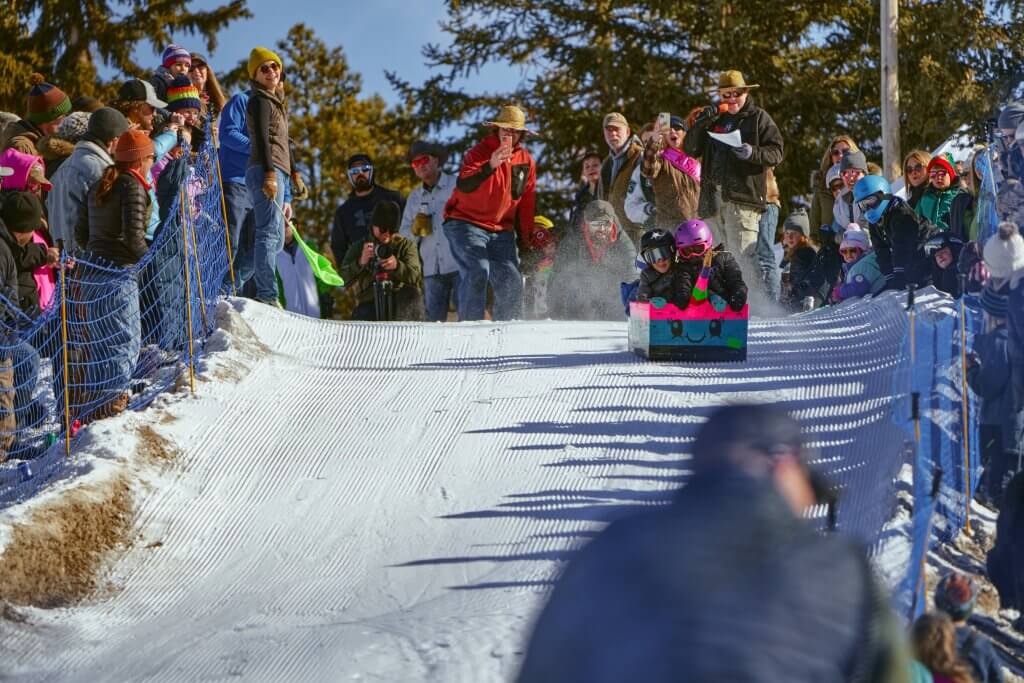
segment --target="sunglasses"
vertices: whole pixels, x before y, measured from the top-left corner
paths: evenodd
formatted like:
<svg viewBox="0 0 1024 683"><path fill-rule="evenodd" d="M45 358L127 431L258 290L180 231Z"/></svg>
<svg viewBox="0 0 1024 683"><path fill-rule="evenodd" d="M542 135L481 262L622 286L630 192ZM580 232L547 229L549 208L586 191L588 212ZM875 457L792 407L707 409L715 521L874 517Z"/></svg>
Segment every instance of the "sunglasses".
<svg viewBox="0 0 1024 683"><path fill-rule="evenodd" d="M921 172L925 170L925 166L921 164L916 164L914 165L908 165L906 168L906 173L917 173Z"/></svg>
<svg viewBox="0 0 1024 683"><path fill-rule="evenodd" d="M659 261L666 260L672 260L675 256L673 248L663 246L647 250L642 255L643 261L649 265L653 265Z"/></svg>
<svg viewBox="0 0 1024 683"><path fill-rule="evenodd" d="M831 154L833 156L841 156L847 151L849 151L849 147L844 149L832 149Z"/></svg>
<svg viewBox="0 0 1024 683"><path fill-rule="evenodd" d="M840 254L844 256L857 256L862 253L862 250L858 248L847 248L843 249L840 249Z"/></svg>
<svg viewBox="0 0 1024 683"><path fill-rule="evenodd" d="M845 178L864 175L864 170L850 168L841 172L842 177Z"/></svg>
<svg viewBox="0 0 1024 683"><path fill-rule="evenodd" d="M947 172L944 168L938 167L930 170L928 175L931 177L942 177L949 176Z"/></svg>
<svg viewBox="0 0 1024 683"><path fill-rule="evenodd" d="M275 62L270 62L265 64L264 64L259 67L259 72L262 73L276 72L280 71L280 66Z"/></svg>
<svg viewBox="0 0 1024 683"><path fill-rule="evenodd" d="M609 221L599 220L597 221L588 222L587 224L591 233L597 233L610 231L612 227L612 223Z"/></svg>
<svg viewBox="0 0 1024 683"><path fill-rule="evenodd" d="M729 91L725 92L720 92L719 95L721 99L737 99L742 96L743 93L739 91Z"/></svg>
<svg viewBox="0 0 1024 683"><path fill-rule="evenodd" d="M696 244L677 248L678 255L685 259L702 256L707 252L708 246L703 243Z"/></svg>
<svg viewBox="0 0 1024 683"><path fill-rule="evenodd" d="M428 164L430 159L430 155L421 155L411 160L411 166L414 168L419 168L424 166Z"/></svg>
<svg viewBox="0 0 1024 683"><path fill-rule="evenodd" d="M365 174L369 174L373 171L373 166L368 164L360 166L356 166L349 168L347 172L350 177L354 177L358 175Z"/></svg>

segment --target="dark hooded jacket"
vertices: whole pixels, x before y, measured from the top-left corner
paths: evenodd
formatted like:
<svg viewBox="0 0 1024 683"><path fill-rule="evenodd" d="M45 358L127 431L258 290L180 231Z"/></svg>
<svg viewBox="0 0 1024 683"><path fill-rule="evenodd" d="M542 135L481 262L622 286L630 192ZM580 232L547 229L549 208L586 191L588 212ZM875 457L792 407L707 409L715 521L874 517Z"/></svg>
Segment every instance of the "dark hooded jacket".
<svg viewBox="0 0 1024 683"><path fill-rule="evenodd" d="M677 263L673 263L671 268L665 273L660 273L651 266L646 267L640 274L639 285L636 295L636 301L648 301L653 298L660 297L680 308L685 308L688 303L693 286L693 281L690 276L689 270L683 268Z"/></svg>
<svg viewBox="0 0 1024 683"><path fill-rule="evenodd" d="M988 576L998 592L1001 608L1020 610L1024 609L1024 472L1018 472L1004 490L1003 504L999 512L996 527L996 543L987 556L986 568Z"/></svg>
<svg viewBox="0 0 1024 683"><path fill-rule="evenodd" d="M616 239L608 244L606 250L590 244L584 232L585 228L582 221L575 230L570 231L558 245L547 289L549 312L552 319L575 320L622 320L624 315L620 297L620 286L622 282L634 280L636 276L635 261L636 250L631 240L621 229L617 230Z"/></svg>
<svg viewBox="0 0 1024 683"><path fill-rule="evenodd" d="M19 245L12 234L4 227L0 235L0 241L3 241L15 267L15 274L17 297L14 301L18 304L22 311L31 316L38 314L39 310L39 291L33 276L33 270L45 265L48 261L46 248L42 245L31 241L24 246ZM8 282L8 273L4 273L4 283ZM0 267L7 270L10 265L4 265ZM6 260L2 254L0 259Z"/></svg>
<svg viewBox="0 0 1024 683"><path fill-rule="evenodd" d="M886 280L886 289L904 290L909 283L919 288L930 283L930 261L923 251L924 242L939 232L936 227L921 217L903 200L893 196L879 223L870 225L871 242L876 252L879 267Z"/></svg>
<svg viewBox="0 0 1024 683"><path fill-rule="evenodd" d="M792 683L886 682L900 680L908 665L898 646L898 630L884 594L876 584L864 550L840 535L822 536L796 515L767 479L758 479L725 468L695 474L671 503L612 523L574 557L564 571L536 623L518 680L522 683L700 682L781 681Z"/></svg>
<svg viewBox="0 0 1024 683"><path fill-rule="evenodd" d="M721 114L707 125L695 125L684 138L683 148L688 155L702 161L698 212L701 217L713 216L718 210L716 192L721 190L721 199L763 210L767 201L767 170L782 163L784 152L783 138L776 124L764 110L756 106L748 95L748 100L736 115ZM739 129L743 143L751 145L752 153L748 160L739 159L730 147L709 137L708 132L726 133Z"/></svg>
<svg viewBox="0 0 1024 683"><path fill-rule="evenodd" d="M1 219L0 221L0 293L10 302L20 307L20 298L19 294L20 286L18 270L14 257L9 246L14 241ZM13 316L13 312L6 310L0 301L0 312L10 320ZM38 292L36 301L38 302Z"/></svg>
<svg viewBox="0 0 1024 683"><path fill-rule="evenodd" d="M743 280L740 266L732 254L719 248L715 252L712 262L712 268L708 283L708 293L720 296L734 311L739 311L747 301L748 288ZM692 258L678 262L678 266L683 273L689 291L684 302L688 304L694 287L698 281L703 262L703 258Z"/></svg>

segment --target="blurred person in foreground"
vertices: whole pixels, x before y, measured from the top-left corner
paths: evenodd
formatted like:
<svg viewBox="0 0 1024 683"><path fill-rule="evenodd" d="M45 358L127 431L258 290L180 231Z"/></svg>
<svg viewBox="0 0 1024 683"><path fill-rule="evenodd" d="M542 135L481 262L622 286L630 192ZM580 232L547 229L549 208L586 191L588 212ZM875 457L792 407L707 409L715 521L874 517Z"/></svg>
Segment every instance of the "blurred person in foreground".
<svg viewBox="0 0 1024 683"><path fill-rule="evenodd" d="M822 535L801 517L804 510L830 495L821 477L809 469L800 424L781 409L767 405L733 405L717 410L700 430L693 447L692 477L669 504L612 523L570 562L536 623L518 680L600 683L606 681L774 681L820 683L844 681L908 681L910 668L900 629L873 574L862 546L840 535Z"/></svg>

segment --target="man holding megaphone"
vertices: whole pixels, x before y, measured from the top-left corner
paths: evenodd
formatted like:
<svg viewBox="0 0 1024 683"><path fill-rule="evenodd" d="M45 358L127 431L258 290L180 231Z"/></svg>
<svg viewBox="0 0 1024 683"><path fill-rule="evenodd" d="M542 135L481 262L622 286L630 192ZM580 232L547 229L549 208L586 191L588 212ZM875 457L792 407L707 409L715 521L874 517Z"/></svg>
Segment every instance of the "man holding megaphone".
<svg viewBox="0 0 1024 683"><path fill-rule="evenodd" d="M742 73L732 70L721 73L717 86L708 91L717 98L718 104L706 106L696 117L683 145L686 154L701 159L701 186L697 213L711 227L714 239L735 255L741 266L744 280L753 291L764 290L753 285L762 281L755 253L760 219L767 202L767 173L781 162L783 158L783 141L780 131L770 116L750 100L749 93L759 85L746 83Z"/></svg>

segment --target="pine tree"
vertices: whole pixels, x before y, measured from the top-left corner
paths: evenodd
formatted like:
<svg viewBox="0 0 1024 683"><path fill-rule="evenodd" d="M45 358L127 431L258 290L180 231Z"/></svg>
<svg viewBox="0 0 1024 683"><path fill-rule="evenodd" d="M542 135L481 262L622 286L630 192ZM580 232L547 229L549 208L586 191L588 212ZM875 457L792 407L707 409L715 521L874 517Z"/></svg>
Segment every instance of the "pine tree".
<svg viewBox="0 0 1024 683"><path fill-rule="evenodd" d="M217 43L217 33L234 20L251 16L244 0L233 0L209 10L195 11L188 9L189 1L165 2L154 0L119 0L113 5L105 0L10 0L14 12L4 11L0 21L0 40L4 47L0 60L0 109L22 113L30 74L36 70L72 96L104 94L106 90L98 77L97 65L101 64L132 76L146 76L156 64L137 65L131 56L141 41L149 41L157 52L172 41L172 36L200 36L207 51L212 53Z"/></svg>
<svg viewBox="0 0 1024 683"><path fill-rule="evenodd" d="M402 108L388 109L380 96L361 97L361 77L350 69L341 47L328 48L310 28L301 23L292 27L285 38L276 44L284 65L287 101L290 115L289 131L294 143L297 168L306 180L310 190L310 200L295 203L296 222L305 238L324 252L335 210L350 190L344 162L354 153L367 153L374 159L376 180L382 185L408 193L415 179L405 161L405 153L416 132L407 113Z"/></svg>

